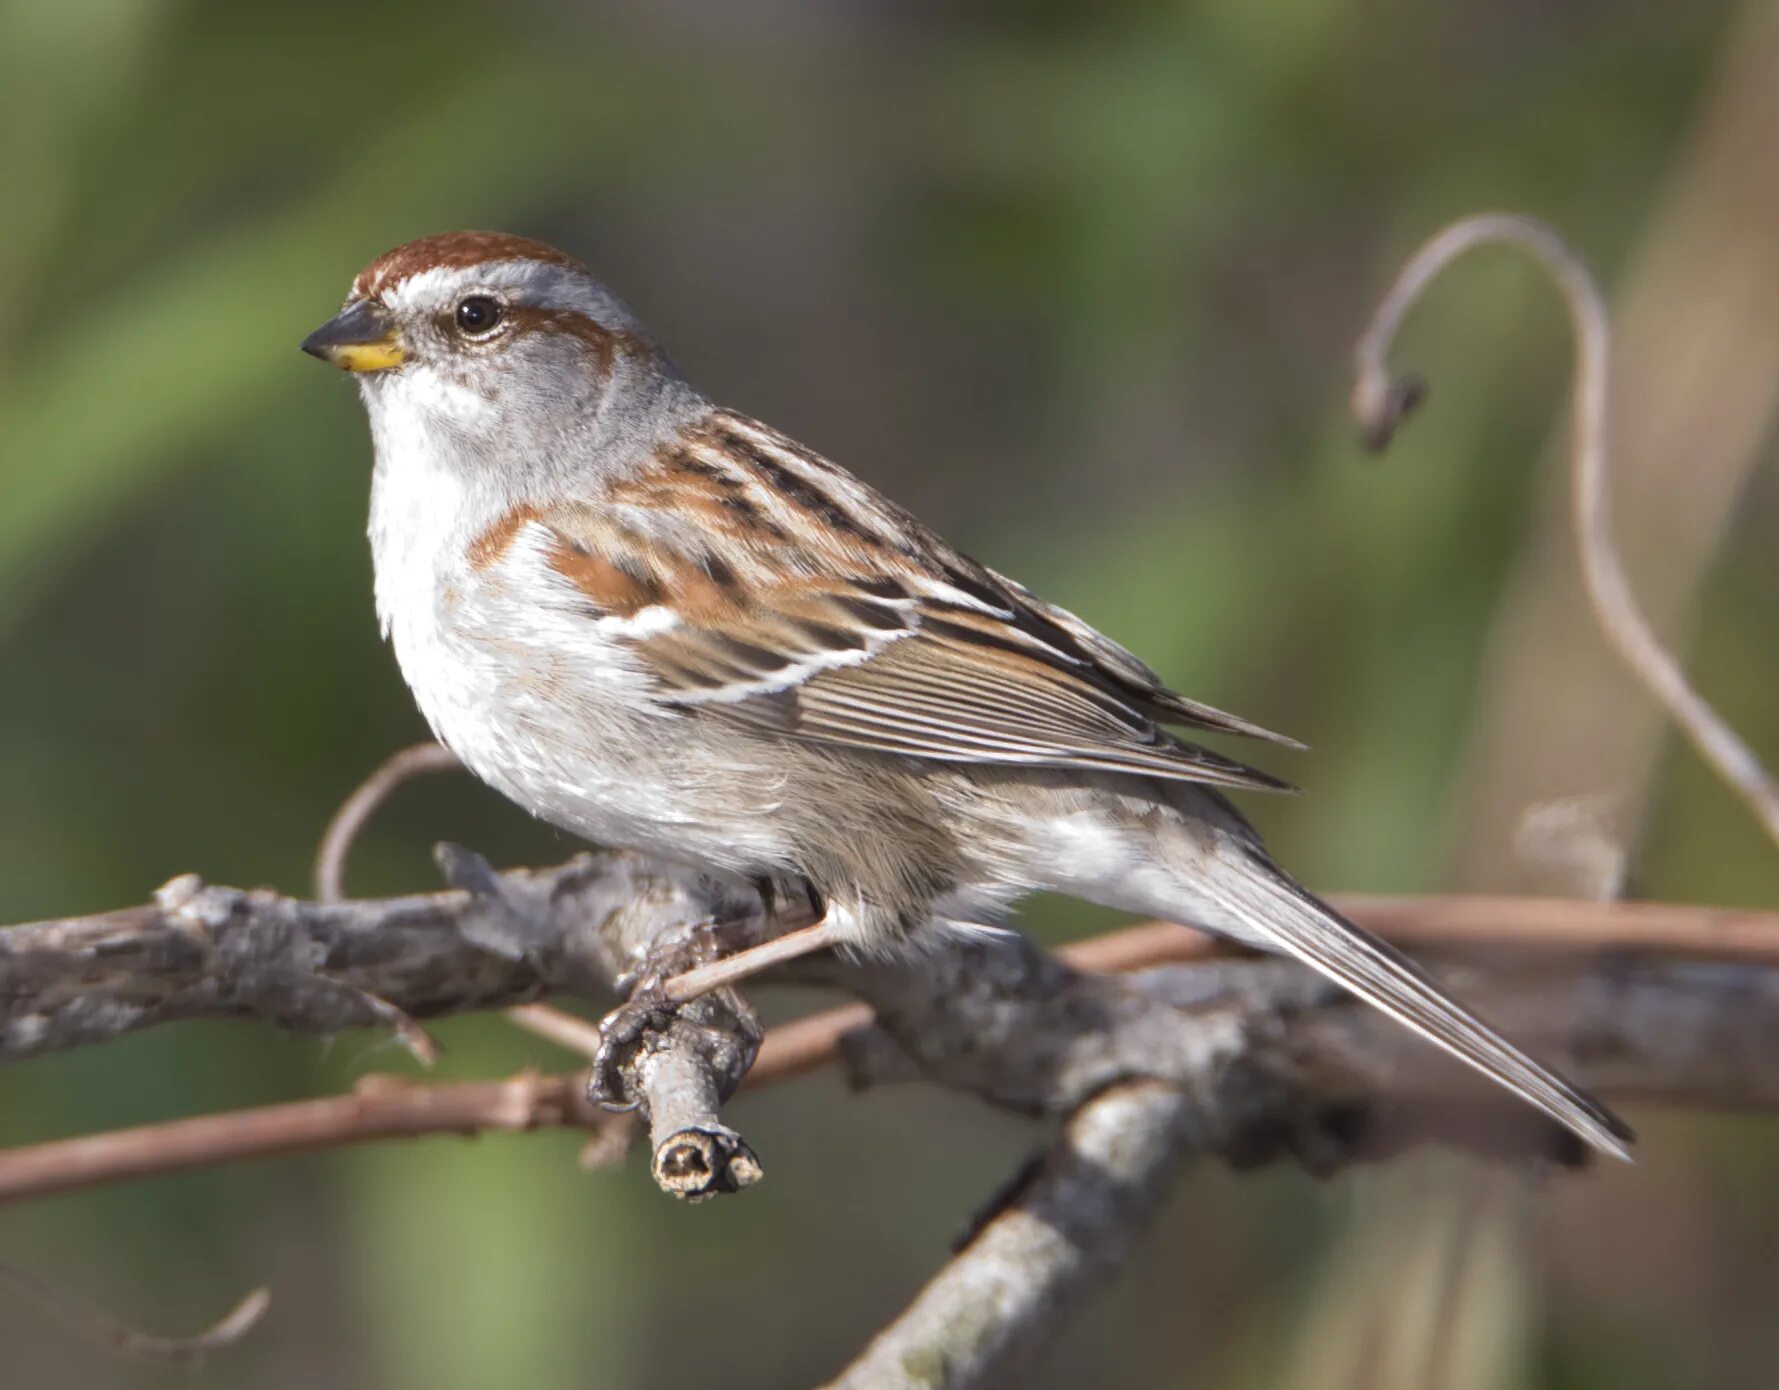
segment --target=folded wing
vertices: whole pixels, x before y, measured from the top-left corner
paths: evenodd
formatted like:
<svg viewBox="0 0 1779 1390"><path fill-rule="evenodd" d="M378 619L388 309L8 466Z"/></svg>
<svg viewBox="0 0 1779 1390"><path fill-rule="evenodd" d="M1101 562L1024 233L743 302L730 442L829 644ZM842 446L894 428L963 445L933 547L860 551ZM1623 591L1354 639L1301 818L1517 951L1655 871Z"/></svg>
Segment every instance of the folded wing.
<svg viewBox="0 0 1779 1390"><path fill-rule="evenodd" d="M614 505L540 516L546 561L607 620L607 636L628 643L662 701L788 737L922 759L1093 769L1251 788L1284 789L1289 784L1172 735L1169 722L1290 743L1250 723L1175 694L1135 657L1079 619L963 556L847 473L745 418L721 412L619 490Z"/></svg>

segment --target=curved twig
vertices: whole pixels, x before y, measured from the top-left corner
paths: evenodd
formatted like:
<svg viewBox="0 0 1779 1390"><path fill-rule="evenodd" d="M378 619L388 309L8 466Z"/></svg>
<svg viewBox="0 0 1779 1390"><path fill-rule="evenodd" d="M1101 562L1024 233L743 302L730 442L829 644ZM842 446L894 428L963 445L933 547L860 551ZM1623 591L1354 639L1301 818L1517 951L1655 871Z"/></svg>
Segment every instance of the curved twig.
<svg viewBox="0 0 1779 1390"><path fill-rule="evenodd" d="M327 825L319 845L312 872L316 900L330 903L342 900L345 864L362 828L395 790L416 776L459 769L463 765L454 753L437 742L423 742L404 747L384 760L341 804Z"/></svg>
<svg viewBox="0 0 1779 1390"><path fill-rule="evenodd" d="M259 1323L272 1302L269 1290L261 1286L249 1292L221 1319L200 1333L181 1338L158 1336L125 1325L100 1308L51 1285L34 1274L0 1262L0 1285L30 1302L86 1340L103 1347L123 1359L149 1364L196 1367L207 1353L235 1345Z"/></svg>
<svg viewBox="0 0 1779 1390"><path fill-rule="evenodd" d="M1589 603L1610 645L1683 730L1697 751L1742 798L1771 838L1779 844L1779 785L1749 747L1689 683L1679 662L1661 642L1635 600L1612 540L1608 480L1607 410L1611 336L1605 304L1590 272L1547 224L1523 216L1493 213L1461 218L1425 242L1399 274L1355 346L1355 382L1350 403L1368 447L1386 449L1399 424L1420 400L1424 389L1417 378L1393 378L1385 360L1402 321L1433 280L1455 259L1477 246L1503 242L1526 252L1553 278L1564 296L1576 338L1571 488L1574 527Z"/></svg>

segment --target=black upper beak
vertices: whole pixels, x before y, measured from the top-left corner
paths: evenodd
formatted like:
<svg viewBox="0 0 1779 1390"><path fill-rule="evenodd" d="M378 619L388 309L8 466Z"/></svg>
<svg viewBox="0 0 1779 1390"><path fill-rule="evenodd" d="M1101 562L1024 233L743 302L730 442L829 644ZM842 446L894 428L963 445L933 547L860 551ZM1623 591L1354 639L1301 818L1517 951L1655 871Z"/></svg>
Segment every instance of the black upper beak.
<svg viewBox="0 0 1779 1390"><path fill-rule="evenodd" d="M349 371L360 372L382 370L399 365L403 357L394 324L381 307L371 300L356 300L302 341L300 350Z"/></svg>

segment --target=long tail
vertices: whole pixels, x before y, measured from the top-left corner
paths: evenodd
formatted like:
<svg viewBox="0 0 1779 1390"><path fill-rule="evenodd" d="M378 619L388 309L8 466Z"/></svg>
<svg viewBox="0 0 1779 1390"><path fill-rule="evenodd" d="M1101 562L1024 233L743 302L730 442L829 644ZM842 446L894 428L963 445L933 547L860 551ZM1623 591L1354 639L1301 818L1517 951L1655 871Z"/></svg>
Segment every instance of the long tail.
<svg viewBox="0 0 1779 1390"><path fill-rule="evenodd" d="M1240 871L1216 873L1194 887L1253 934L1329 977L1549 1115L1599 1151L1629 1162L1633 1131L1604 1105L1525 1055L1439 988L1413 961L1321 902L1259 853L1241 855ZM1225 859L1226 870L1238 867Z"/></svg>

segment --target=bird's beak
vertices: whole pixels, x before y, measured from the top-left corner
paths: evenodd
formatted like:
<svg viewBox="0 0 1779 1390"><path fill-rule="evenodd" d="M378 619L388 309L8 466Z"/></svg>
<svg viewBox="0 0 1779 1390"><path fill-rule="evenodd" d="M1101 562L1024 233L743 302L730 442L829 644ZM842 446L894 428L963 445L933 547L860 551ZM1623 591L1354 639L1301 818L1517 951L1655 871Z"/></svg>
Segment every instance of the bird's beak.
<svg viewBox="0 0 1779 1390"><path fill-rule="evenodd" d="M406 356L395 326L381 308L370 300L360 299L348 304L341 312L302 341L301 350L347 371L361 373L384 371L401 365Z"/></svg>

